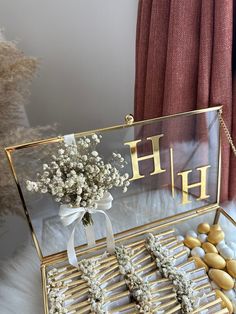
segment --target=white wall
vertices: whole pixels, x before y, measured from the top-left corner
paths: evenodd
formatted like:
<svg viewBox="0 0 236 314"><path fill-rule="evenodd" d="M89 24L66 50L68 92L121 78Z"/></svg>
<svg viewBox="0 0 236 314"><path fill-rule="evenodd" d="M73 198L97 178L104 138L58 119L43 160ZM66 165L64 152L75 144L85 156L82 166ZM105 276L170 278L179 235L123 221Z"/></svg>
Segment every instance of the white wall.
<svg viewBox="0 0 236 314"><path fill-rule="evenodd" d="M65 133L75 131L79 131L106 126L122 122L125 114L133 112L133 101L135 62L135 38L138 0L0 0L0 27L4 28L7 39L19 41L19 45L26 54L40 57L41 65L38 78L33 83L30 105L26 108L31 125L42 125L56 122L60 123L60 131Z"/></svg>

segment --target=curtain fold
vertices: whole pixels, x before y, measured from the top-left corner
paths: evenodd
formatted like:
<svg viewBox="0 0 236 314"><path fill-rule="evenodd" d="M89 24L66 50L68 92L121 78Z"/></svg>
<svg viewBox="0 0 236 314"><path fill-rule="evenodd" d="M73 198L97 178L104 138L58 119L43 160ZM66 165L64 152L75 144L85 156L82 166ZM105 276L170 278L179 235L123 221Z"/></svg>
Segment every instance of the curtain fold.
<svg viewBox="0 0 236 314"><path fill-rule="evenodd" d="M212 106L220 104L224 106L224 118L236 142L236 96L233 92L232 75L233 10L233 0L140 0L139 5L137 27L136 52L135 108L135 120L139 120ZM236 162L224 134L222 134L222 149L223 153L222 170L221 201L227 200L236 197Z"/></svg>

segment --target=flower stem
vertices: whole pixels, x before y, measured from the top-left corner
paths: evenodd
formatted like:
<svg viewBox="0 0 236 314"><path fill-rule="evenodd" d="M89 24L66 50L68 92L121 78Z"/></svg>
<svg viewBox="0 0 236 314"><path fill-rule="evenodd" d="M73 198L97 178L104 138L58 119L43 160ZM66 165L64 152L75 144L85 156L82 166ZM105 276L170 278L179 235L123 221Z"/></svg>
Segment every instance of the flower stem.
<svg viewBox="0 0 236 314"><path fill-rule="evenodd" d="M82 221L84 225L84 226L91 225L93 224L93 220L91 214L87 212L86 212L82 220Z"/></svg>

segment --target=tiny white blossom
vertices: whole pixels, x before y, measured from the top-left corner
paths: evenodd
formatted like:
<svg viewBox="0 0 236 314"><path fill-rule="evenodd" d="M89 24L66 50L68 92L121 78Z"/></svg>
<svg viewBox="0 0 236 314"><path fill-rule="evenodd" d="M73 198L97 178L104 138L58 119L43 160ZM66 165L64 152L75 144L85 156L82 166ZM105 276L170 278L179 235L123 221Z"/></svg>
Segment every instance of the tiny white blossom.
<svg viewBox="0 0 236 314"><path fill-rule="evenodd" d="M78 163L77 165L79 169L83 169L83 167L84 167L82 163Z"/></svg>
<svg viewBox="0 0 236 314"><path fill-rule="evenodd" d="M87 161L88 158L87 155L84 155L81 157L83 161Z"/></svg>
<svg viewBox="0 0 236 314"><path fill-rule="evenodd" d="M43 170L47 170L49 167L47 164L43 164Z"/></svg>
<svg viewBox="0 0 236 314"><path fill-rule="evenodd" d="M62 155L64 154L64 150L63 149L59 149L58 152L61 156Z"/></svg>
<svg viewBox="0 0 236 314"><path fill-rule="evenodd" d="M180 269L175 266L175 259L171 255L170 251L160 243L160 239L150 234L147 240L146 247L156 258L156 263L159 270L163 277L168 278L171 280L174 286L174 291L176 292L177 298L181 305L182 309L182 313L190 313L195 309L195 305L198 298L194 290L194 282L190 280L188 274L184 271Z"/></svg>
<svg viewBox="0 0 236 314"><path fill-rule="evenodd" d="M37 175L38 181L26 181L26 189L31 192L49 193L54 197L55 201L70 207L82 207L97 208L97 202L102 199L105 193L109 191L114 187L121 187L125 193L129 184L129 175L126 173L121 175L120 170L125 166L125 159L118 153L112 153L112 158L110 162L106 163L99 154L96 148L102 137L101 135L94 134L90 137L83 137L79 138L76 145L62 144L57 153L52 154L51 161L42 165L43 172Z"/></svg>
<svg viewBox="0 0 236 314"><path fill-rule="evenodd" d="M92 151L91 154L92 156L97 157L98 156L98 152L96 151Z"/></svg>

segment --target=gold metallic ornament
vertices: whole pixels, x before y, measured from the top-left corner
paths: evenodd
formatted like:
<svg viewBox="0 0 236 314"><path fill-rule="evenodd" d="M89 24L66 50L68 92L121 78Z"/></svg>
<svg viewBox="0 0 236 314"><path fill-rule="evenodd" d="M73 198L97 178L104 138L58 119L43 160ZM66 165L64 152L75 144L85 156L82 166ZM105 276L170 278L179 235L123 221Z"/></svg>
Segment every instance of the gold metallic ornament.
<svg viewBox="0 0 236 314"><path fill-rule="evenodd" d="M205 234L207 234L210 230L210 225L207 223L202 223L198 225L197 229L198 233Z"/></svg>
<svg viewBox="0 0 236 314"><path fill-rule="evenodd" d="M217 269L224 269L226 265L226 263L223 257L216 253L206 253L203 259L206 264L210 267Z"/></svg>
<svg viewBox="0 0 236 314"><path fill-rule="evenodd" d="M229 290L233 288L234 286L234 281L232 277L226 272L222 270L216 269L210 269L208 275L209 273L209 277L221 288L225 290Z"/></svg>
<svg viewBox="0 0 236 314"><path fill-rule="evenodd" d="M208 237L209 238L207 238L209 242L213 244L217 244L223 240L225 236L223 231L221 230L213 230L209 232Z"/></svg>
<svg viewBox="0 0 236 314"><path fill-rule="evenodd" d="M200 239L199 241L197 238L196 238L189 236L187 236L184 241L184 243L188 248L192 249L196 247L200 247L201 245Z"/></svg>
<svg viewBox="0 0 236 314"><path fill-rule="evenodd" d="M205 253L218 253L218 252L217 248L213 244L209 242L206 242L202 244L202 248L204 249Z"/></svg>
<svg viewBox="0 0 236 314"><path fill-rule="evenodd" d="M227 271L232 277L236 279L236 260L230 260L228 261L227 261L226 265Z"/></svg>

